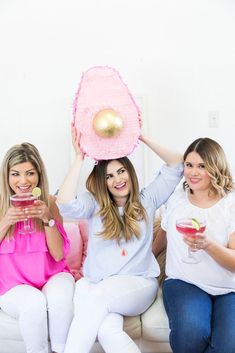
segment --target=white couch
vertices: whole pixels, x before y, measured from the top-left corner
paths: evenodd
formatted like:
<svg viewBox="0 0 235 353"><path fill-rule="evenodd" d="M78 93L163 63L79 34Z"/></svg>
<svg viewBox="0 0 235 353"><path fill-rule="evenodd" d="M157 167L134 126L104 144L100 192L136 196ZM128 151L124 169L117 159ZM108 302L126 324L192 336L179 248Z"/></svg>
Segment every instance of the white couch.
<svg viewBox="0 0 235 353"><path fill-rule="evenodd" d="M124 329L135 341L140 348L141 352L146 353L166 353L171 351L168 341L169 331L168 321L163 304L162 299L161 290L159 290L158 296L153 304L145 313L140 316L132 317L126 317L124 323ZM18 321L5 314L1 309L0 312L0 353L26 353L24 343L22 340L19 328ZM103 351L97 342L92 349L92 353L104 352ZM124 351L119 353L125 353Z"/></svg>
<svg viewBox="0 0 235 353"><path fill-rule="evenodd" d="M169 330L168 319L163 305L161 289L159 289L157 298L150 308L146 312L139 316L133 317L126 317L124 321L124 329L135 341L140 348L142 353L166 353L171 352L169 344ZM18 322L17 320L12 318L6 314L0 309L0 353L26 353L25 346L20 333ZM72 243L72 248L81 247L81 243L74 243L74 239L71 238L71 225L66 229ZM99 344L95 343L91 353L103 352ZM84 233L84 223L83 226L80 225L80 233ZM77 233L75 238L78 239ZM124 351L119 353L125 353Z"/></svg>

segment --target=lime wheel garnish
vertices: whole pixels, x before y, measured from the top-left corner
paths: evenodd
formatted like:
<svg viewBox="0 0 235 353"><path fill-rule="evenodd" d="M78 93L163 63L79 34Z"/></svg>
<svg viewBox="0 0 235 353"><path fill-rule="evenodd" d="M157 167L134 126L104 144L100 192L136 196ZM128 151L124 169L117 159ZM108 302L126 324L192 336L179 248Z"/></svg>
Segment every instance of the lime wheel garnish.
<svg viewBox="0 0 235 353"><path fill-rule="evenodd" d="M200 222L198 221L194 218L192 218L192 224L193 226L196 230L200 230Z"/></svg>
<svg viewBox="0 0 235 353"><path fill-rule="evenodd" d="M41 193L41 189L39 187L35 187L32 191L32 195L35 197L40 197Z"/></svg>

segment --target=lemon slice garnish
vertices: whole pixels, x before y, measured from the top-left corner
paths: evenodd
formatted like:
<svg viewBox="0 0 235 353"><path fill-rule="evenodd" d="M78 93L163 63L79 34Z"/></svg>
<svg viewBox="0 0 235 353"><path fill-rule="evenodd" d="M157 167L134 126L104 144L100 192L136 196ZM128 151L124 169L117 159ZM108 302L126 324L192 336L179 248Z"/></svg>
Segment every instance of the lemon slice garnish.
<svg viewBox="0 0 235 353"><path fill-rule="evenodd" d="M194 218L192 218L192 223L193 227L197 230L200 230L200 225L199 221L198 221Z"/></svg>
<svg viewBox="0 0 235 353"><path fill-rule="evenodd" d="M32 191L32 193L34 197L40 197L41 193L41 189L39 187L35 187Z"/></svg>

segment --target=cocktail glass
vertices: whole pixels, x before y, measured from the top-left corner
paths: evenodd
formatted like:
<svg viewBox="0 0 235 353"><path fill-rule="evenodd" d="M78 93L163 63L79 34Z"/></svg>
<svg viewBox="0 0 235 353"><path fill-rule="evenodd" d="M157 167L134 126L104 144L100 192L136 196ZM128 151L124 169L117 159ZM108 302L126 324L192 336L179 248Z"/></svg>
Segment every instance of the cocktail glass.
<svg viewBox="0 0 235 353"><path fill-rule="evenodd" d="M197 233L202 233L205 231L206 227L206 223L204 219L203 220L199 220L197 219L195 223L195 218L191 218L189 217L187 218L183 218L176 221L176 228L178 232L184 235L189 235L189 236L197 238L198 237ZM192 264L196 264L200 261L199 260L191 250L189 246L188 249L188 253L186 257L182 258L182 261L186 263Z"/></svg>
<svg viewBox="0 0 235 353"><path fill-rule="evenodd" d="M32 193L23 193L21 194L15 194L10 197L11 205L15 207L24 208L24 209L33 206L35 200L37 200L37 196L36 198ZM19 233L24 234L28 233L32 233L34 230L32 219L28 219L21 222L17 222L22 224L22 227L19 227Z"/></svg>

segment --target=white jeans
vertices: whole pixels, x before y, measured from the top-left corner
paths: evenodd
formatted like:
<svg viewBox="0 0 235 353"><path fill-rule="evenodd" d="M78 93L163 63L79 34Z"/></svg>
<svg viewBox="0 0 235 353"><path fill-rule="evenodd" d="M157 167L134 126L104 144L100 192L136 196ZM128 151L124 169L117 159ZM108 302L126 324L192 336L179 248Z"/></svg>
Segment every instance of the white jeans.
<svg viewBox="0 0 235 353"><path fill-rule="evenodd" d="M123 315L132 316L138 315L142 313L149 307L156 297L158 285L156 278L151 278L147 279L139 276L122 276L118 275L107 278L97 283L91 283L85 278L80 279L76 284L74 299L74 317L70 328L65 350L65 353L89 353L97 336L106 353L137 353L141 352L135 344L123 330Z"/></svg>
<svg viewBox="0 0 235 353"><path fill-rule="evenodd" d="M19 285L11 289L0 297L0 306L3 311L9 315L19 320L19 324L21 333L26 346L27 353L48 353L48 332L50 338L52 351L59 353L63 353L68 332L73 315L73 306L74 280L71 274L63 272L57 274L50 278L41 291L29 285ZM47 322L47 315L48 317L48 325Z"/></svg>

